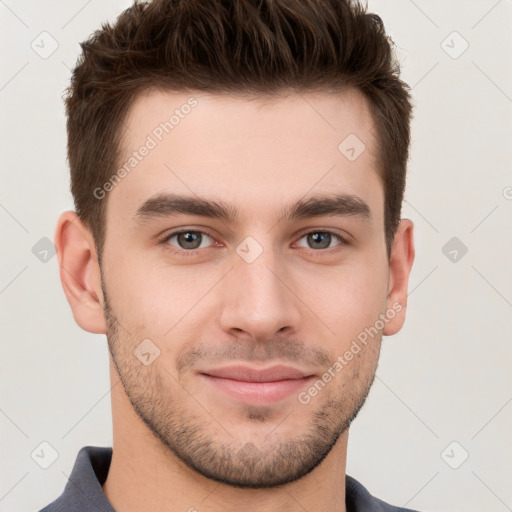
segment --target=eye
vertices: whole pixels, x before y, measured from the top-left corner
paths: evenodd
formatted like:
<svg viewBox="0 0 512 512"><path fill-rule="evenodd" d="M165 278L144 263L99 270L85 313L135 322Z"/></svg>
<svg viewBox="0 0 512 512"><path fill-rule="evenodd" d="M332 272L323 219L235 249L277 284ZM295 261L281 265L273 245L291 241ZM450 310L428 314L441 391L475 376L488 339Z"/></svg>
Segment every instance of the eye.
<svg viewBox="0 0 512 512"><path fill-rule="evenodd" d="M344 238L337 234L329 231L312 231L302 235L301 239L306 238L306 243L310 245L306 248L310 248L324 250L333 247L330 243L337 239L340 243L336 245L343 245L348 243Z"/></svg>
<svg viewBox="0 0 512 512"><path fill-rule="evenodd" d="M181 231L173 232L164 238L162 242L186 251L191 251L209 246L202 243L206 239L204 238L213 240L213 238L204 232L191 230L183 230ZM178 245L170 243L175 238Z"/></svg>
<svg viewBox="0 0 512 512"><path fill-rule="evenodd" d="M211 236L204 232L196 230L182 229L183 230L171 232L160 242L168 249L172 251L187 255L194 255L198 249L203 249L209 247L214 240ZM305 233L299 239L306 239L307 246L301 245L298 246L318 250L314 252L321 252L334 247L342 245L347 245L348 243L343 237L336 233L329 231L323 231L318 230ZM332 244L337 240L339 244Z"/></svg>

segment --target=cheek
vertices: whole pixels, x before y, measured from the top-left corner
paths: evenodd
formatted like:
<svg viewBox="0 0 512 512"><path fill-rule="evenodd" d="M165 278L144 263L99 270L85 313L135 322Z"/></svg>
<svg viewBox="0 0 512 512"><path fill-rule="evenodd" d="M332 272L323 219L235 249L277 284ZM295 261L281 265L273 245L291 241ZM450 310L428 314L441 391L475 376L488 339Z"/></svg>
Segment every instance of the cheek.
<svg viewBox="0 0 512 512"><path fill-rule="evenodd" d="M219 292L219 275L226 271L214 265L208 266L187 265L173 266L164 263L164 259L149 259L141 253L123 251L122 254L110 255L107 279L107 288L113 309L127 330L136 332L144 337L163 339L166 334L170 337L185 325L198 322L193 310L199 311L205 307L205 294L212 292L210 300L214 300L215 293ZM383 310L387 288L387 268L383 259L375 256L376 251L363 251L340 265L290 265L283 276L301 300L297 304L298 309L309 308L335 333L335 339L348 339L373 323ZM289 300L296 300L291 296Z"/></svg>
<svg viewBox="0 0 512 512"><path fill-rule="evenodd" d="M188 314L215 283L219 278L215 275L198 275L198 272L184 266L173 268L160 262L153 261L149 263L134 255L130 256L125 254L118 264L109 264L107 280L107 289L112 307L121 322L126 325L128 331L131 327L146 336L152 335L163 337L180 319Z"/></svg>
<svg viewBox="0 0 512 512"><path fill-rule="evenodd" d="M336 268L324 268L315 273L302 272L301 279L294 282L301 283L299 295L307 306L319 316L327 326L335 332L334 337L338 340L349 340L367 327L373 325L385 307L387 290L387 273L385 265L375 264L367 264L363 262Z"/></svg>

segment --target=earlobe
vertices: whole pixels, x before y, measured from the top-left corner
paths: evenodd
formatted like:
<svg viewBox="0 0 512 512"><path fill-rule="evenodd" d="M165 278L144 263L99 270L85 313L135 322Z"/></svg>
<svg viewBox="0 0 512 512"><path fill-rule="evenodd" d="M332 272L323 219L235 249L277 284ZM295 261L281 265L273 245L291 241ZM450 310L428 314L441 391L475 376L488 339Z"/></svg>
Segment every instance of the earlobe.
<svg viewBox="0 0 512 512"><path fill-rule="evenodd" d="M103 309L103 295L101 287L100 271L93 237L88 228L84 225L75 212L67 211L60 215L56 227L54 239L57 253L61 283L65 294L73 312L74 319L81 328L92 333L103 334L107 333Z"/></svg>
<svg viewBox="0 0 512 512"><path fill-rule="evenodd" d="M387 311L391 314L387 315L389 319L384 328L383 335L392 335L397 333L402 327L405 320L408 290L408 282L415 254L413 235L413 222L408 219L402 219L395 235L389 265L389 284L387 302Z"/></svg>

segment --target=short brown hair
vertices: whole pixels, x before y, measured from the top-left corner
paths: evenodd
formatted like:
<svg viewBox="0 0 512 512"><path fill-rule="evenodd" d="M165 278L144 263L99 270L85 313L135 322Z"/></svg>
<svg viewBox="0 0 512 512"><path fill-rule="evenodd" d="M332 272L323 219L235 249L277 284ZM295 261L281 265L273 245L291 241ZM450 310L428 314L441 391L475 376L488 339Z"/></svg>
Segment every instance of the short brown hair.
<svg viewBox="0 0 512 512"><path fill-rule="evenodd" d="M386 34L381 19L353 0L155 0L150 4L136 3L122 13L113 25L106 23L81 45L83 52L78 60L65 98L67 118L68 154L71 176L71 189L77 214L92 232L99 256L104 246L106 199L98 199L92 192L107 181L119 164L124 118L137 95L150 89L166 91L201 91L220 94L274 96L286 91L298 92L341 90L352 87L362 92L368 101L377 131L379 172L383 182L385 197L385 233L388 258L399 221L404 191L410 138L411 103L407 85L399 79L399 67L394 55L392 41Z"/></svg>

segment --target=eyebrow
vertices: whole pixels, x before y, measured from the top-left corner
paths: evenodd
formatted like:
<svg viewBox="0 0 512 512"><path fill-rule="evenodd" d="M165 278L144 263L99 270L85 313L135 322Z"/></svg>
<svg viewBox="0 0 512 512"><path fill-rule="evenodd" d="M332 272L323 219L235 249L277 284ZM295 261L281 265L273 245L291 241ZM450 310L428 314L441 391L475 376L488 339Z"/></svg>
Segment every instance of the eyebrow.
<svg viewBox="0 0 512 512"><path fill-rule="evenodd" d="M163 193L159 193L145 201L137 210L133 216L135 221L141 223L152 219L173 216L183 214L194 215L222 220L228 223L237 224L239 217L239 211L234 205L216 200L209 200L198 197ZM367 221L371 220L371 212L367 203L358 196L351 194L335 194L324 196L315 196L306 200L302 199L281 209L279 221L289 221L319 216L355 216Z"/></svg>

